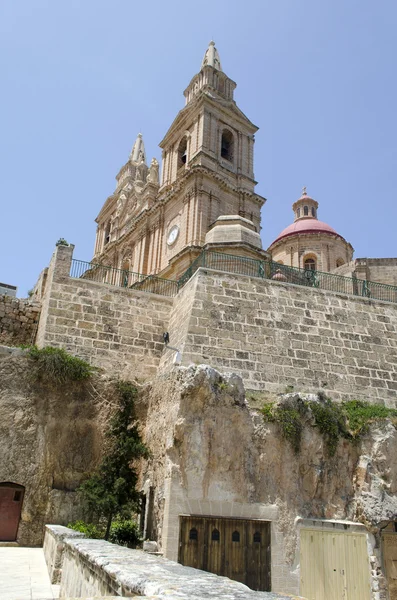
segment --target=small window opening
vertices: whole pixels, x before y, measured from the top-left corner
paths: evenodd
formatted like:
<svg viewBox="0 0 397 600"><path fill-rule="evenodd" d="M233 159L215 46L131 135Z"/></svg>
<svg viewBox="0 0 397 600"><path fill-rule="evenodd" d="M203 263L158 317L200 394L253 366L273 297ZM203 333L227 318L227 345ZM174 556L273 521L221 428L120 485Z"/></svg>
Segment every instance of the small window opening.
<svg viewBox="0 0 397 600"><path fill-rule="evenodd" d="M342 259L337 259L336 264L337 267L339 267L345 264L344 260Z"/></svg>
<svg viewBox="0 0 397 600"><path fill-rule="evenodd" d="M316 212L314 207L311 208L311 213L314 218L316 216Z"/></svg>
<svg viewBox="0 0 397 600"><path fill-rule="evenodd" d="M305 206L304 209L304 216L308 216L309 212L308 206Z"/></svg>
<svg viewBox="0 0 397 600"><path fill-rule="evenodd" d="M22 492L20 491L15 491L13 501L16 502L20 502L22 497Z"/></svg>
<svg viewBox="0 0 397 600"><path fill-rule="evenodd" d="M261 536L260 532L255 532L253 538L253 542L256 543L260 543L261 541Z"/></svg>
<svg viewBox="0 0 397 600"><path fill-rule="evenodd" d="M240 542L240 533L238 531L234 531L232 534L232 542Z"/></svg>
<svg viewBox="0 0 397 600"><path fill-rule="evenodd" d="M186 165L187 159L187 140L185 136L181 141L179 145L178 152L178 169Z"/></svg>
<svg viewBox="0 0 397 600"><path fill-rule="evenodd" d="M220 539L220 534L219 530L215 529L212 532L212 540L215 541L219 541Z"/></svg>
<svg viewBox="0 0 397 600"><path fill-rule="evenodd" d="M198 532L196 528L192 528L189 533L189 539L197 541L198 539Z"/></svg>
<svg viewBox="0 0 397 600"><path fill-rule="evenodd" d="M110 239L110 221L106 224L105 231L105 245L109 243Z"/></svg>
<svg viewBox="0 0 397 600"><path fill-rule="evenodd" d="M233 135L230 131L226 130L222 133L221 146L221 157L231 162L233 161L234 140Z"/></svg>
<svg viewBox="0 0 397 600"><path fill-rule="evenodd" d="M297 218L300 218L301 210L299 207L297 210Z"/></svg>
<svg viewBox="0 0 397 600"><path fill-rule="evenodd" d="M309 270L314 271L316 270L316 261L312 258L307 258L304 262L304 266L305 270Z"/></svg>

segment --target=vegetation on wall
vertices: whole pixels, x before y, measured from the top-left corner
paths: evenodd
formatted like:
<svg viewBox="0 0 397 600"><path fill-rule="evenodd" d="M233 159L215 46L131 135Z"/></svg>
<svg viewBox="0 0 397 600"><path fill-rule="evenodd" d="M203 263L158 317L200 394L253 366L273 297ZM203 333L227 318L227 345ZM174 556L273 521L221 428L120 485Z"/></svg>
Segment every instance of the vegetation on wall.
<svg viewBox="0 0 397 600"><path fill-rule="evenodd" d="M134 547L141 542L139 530L137 523L131 519L119 519L112 522L109 533L109 541L113 543L130 547ZM68 523L68 527L85 534L88 538L95 539L101 539L105 538L106 524L103 520L96 524L94 524L80 520L74 522Z"/></svg>
<svg viewBox="0 0 397 600"><path fill-rule="evenodd" d="M40 378L44 378L59 384L65 383L69 381L80 381L89 378L96 369L84 360L70 354L62 348L56 348L49 346L40 349L35 346L28 347L28 355L37 362L37 373Z"/></svg>
<svg viewBox="0 0 397 600"><path fill-rule="evenodd" d="M97 469L79 488L80 494L92 522L100 526L104 525L104 539L110 539L112 520L118 520L119 524L114 533L115 536L127 538L137 536L136 527L124 522L130 520L131 514L139 509L140 495L136 488L137 474L133 464L137 459L149 457L149 451L142 441L136 421L134 408L137 390L130 382L121 381L117 383L118 406L110 421L109 429L106 433L106 446L104 456L101 463Z"/></svg>
<svg viewBox="0 0 397 600"><path fill-rule="evenodd" d="M329 456L334 456L339 440L344 439L357 443L363 435L368 432L371 423L389 419L397 427L397 410L378 405L374 405L364 401L355 400L340 403L334 402L323 394L319 393L318 400L306 400L297 395L291 398L284 399L279 403L272 402L264 405L262 412L265 422L276 423L282 436L289 442L296 453L300 451L303 426L307 424L318 429L324 440Z"/></svg>

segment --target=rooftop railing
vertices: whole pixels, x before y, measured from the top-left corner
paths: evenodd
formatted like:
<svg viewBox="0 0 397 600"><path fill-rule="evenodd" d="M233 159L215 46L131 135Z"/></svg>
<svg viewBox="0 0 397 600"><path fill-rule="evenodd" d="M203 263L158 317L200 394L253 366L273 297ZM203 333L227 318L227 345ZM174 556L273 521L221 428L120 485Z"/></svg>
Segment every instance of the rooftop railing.
<svg viewBox="0 0 397 600"><path fill-rule="evenodd" d="M165 279L154 275L145 275L134 272L73 259L71 267L70 276L76 278L81 278L109 285L149 292L170 297L174 297L200 267L208 268L225 272L298 285L330 291L397 303L397 286L384 284L351 277L291 267L271 261L259 260L246 257L210 251L202 251L178 280Z"/></svg>
<svg viewBox="0 0 397 600"><path fill-rule="evenodd" d="M178 290L178 285L176 281L170 280L155 276L150 276L141 274L127 270L118 269L113 267L95 264L88 262L72 259L70 276L74 278L81 278L108 285L149 292L165 296L175 296Z"/></svg>

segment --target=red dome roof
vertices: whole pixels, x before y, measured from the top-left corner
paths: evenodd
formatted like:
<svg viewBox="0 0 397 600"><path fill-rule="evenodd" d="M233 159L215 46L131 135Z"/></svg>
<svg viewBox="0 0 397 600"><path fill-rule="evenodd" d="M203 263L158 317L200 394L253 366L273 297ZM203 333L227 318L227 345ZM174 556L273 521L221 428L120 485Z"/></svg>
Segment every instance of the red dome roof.
<svg viewBox="0 0 397 600"><path fill-rule="evenodd" d="M313 234L324 233L337 236L344 240L334 229L327 224L321 221L314 218L304 218L296 221L283 230L279 235L273 242L271 246L282 239L286 237L298 234Z"/></svg>

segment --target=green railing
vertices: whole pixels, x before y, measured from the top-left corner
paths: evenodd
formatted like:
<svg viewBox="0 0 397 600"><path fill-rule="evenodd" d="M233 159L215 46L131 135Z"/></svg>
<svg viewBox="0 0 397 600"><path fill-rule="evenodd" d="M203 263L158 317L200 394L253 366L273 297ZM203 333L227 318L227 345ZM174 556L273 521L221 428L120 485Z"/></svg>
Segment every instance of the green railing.
<svg viewBox="0 0 397 600"><path fill-rule="evenodd" d="M81 278L106 284L149 292L165 296L175 296L200 267L226 272L293 284L330 291L348 294L397 303L397 287L375 282L317 271L307 270L291 267L270 261L258 260L246 257L209 251L202 251L178 280L166 279L152 275L146 275L73 259L70 273L70 277Z"/></svg>
<svg viewBox="0 0 397 600"><path fill-rule="evenodd" d="M397 303L397 287L385 284L323 272L307 270L291 267L274 262L257 260L240 256L207 251L203 251L188 268L178 281L178 290L194 275L198 268L203 267L239 274L262 278L309 287L370 298L376 300L382 300Z"/></svg>
<svg viewBox="0 0 397 600"><path fill-rule="evenodd" d="M137 273L112 267L100 265L78 260L72 258L70 276L74 278L81 278L100 283L126 288L149 292L165 296L175 296L178 290L178 282L154 276L150 276Z"/></svg>
<svg viewBox="0 0 397 600"><path fill-rule="evenodd" d="M191 278L198 268L203 267L232 273L264 278L266 275L266 262L250 258L209 251L203 251L193 262L178 281L178 288L180 289Z"/></svg>

